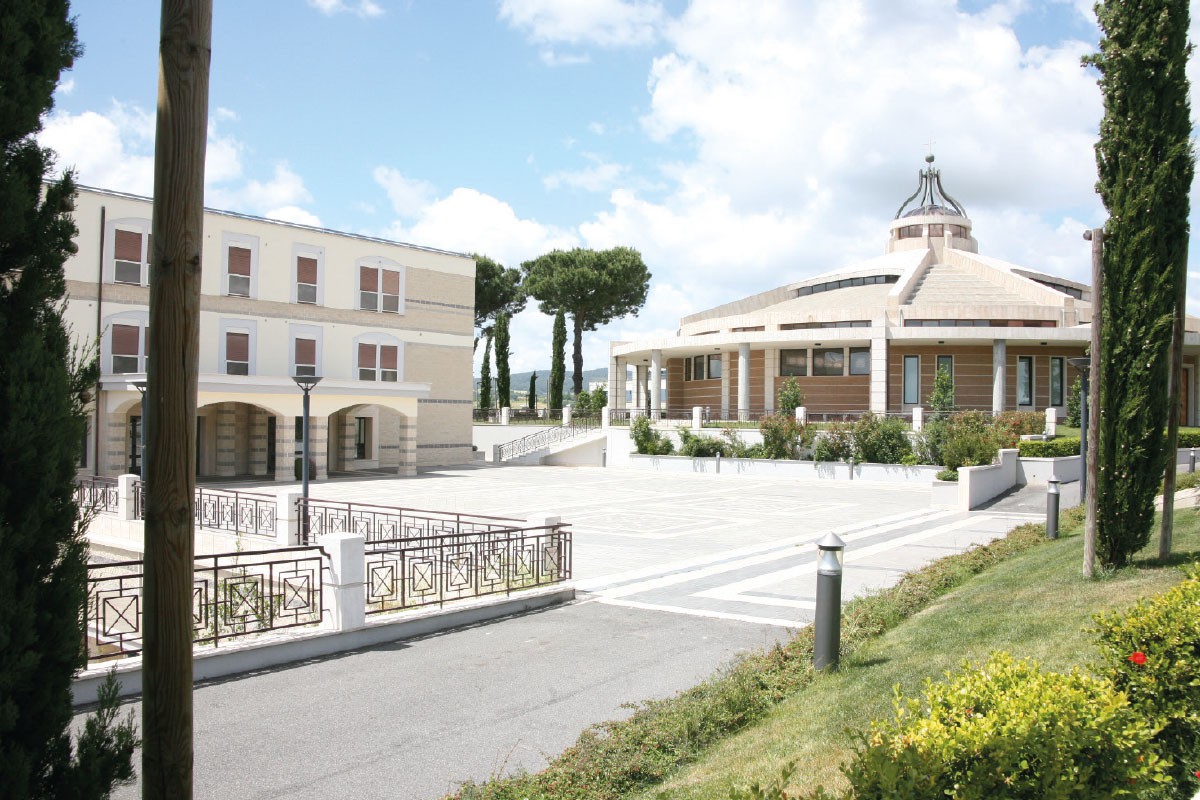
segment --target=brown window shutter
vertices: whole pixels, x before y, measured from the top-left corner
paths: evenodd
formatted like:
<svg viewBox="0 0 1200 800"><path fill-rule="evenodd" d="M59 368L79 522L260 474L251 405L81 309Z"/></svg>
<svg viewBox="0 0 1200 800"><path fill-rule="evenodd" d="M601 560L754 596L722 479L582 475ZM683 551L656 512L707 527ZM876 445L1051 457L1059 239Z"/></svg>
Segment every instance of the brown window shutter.
<svg viewBox="0 0 1200 800"><path fill-rule="evenodd" d="M297 282L314 285L317 285L317 263L316 259L304 257L297 258Z"/></svg>
<svg viewBox="0 0 1200 800"><path fill-rule="evenodd" d="M380 362L381 369L390 370L397 370L397 346L380 346Z"/></svg>
<svg viewBox="0 0 1200 800"><path fill-rule="evenodd" d="M115 230L114 253L116 260L142 262L142 235L137 232L122 230Z"/></svg>
<svg viewBox="0 0 1200 800"><path fill-rule="evenodd" d="M251 251L246 248L230 246L228 253L228 274L235 275L250 277L251 273Z"/></svg>
<svg viewBox="0 0 1200 800"><path fill-rule="evenodd" d="M138 356L139 350L140 327L136 326L113 324L112 329L112 351L114 355L125 356Z"/></svg>
<svg viewBox="0 0 1200 800"><path fill-rule="evenodd" d="M226 337L226 361L248 362L249 342L249 334L243 333L227 332Z"/></svg>
<svg viewBox="0 0 1200 800"><path fill-rule="evenodd" d="M360 343L358 347L358 366L361 368L368 368L373 369L376 365L376 346L371 344L364 344Z"/></svg>
<svg viewBox="0 0 1200 800"><path fill-rule="evenodd" d="M315 365L316 361L316 341L312 339L297 338L295 341L295 363L298 365Z"/></svg>
<svg viewBox="0 0 1200 800"><path fill-rule="evenodd" d="M360 290L366 292L374 292L378 290L378 270L370 267L360 267Z"/></svg>
<svg viewBox="0 0 1200 800"><path fill-rule="evenodd" d="M392 270L382 270L383 280L383 292L387 294L399 295L399 272Z"/></svg>

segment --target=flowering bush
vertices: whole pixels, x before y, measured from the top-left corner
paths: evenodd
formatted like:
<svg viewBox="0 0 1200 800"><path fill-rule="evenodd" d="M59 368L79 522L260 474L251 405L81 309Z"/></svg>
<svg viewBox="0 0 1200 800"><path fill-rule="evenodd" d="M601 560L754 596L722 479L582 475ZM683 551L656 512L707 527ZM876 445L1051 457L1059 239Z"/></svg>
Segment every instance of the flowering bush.
<svg viewBox="0 0 1200 800"><path fill-rule="evenodd" d="M1076 670L1066 675L1040 671L1034 663L997 652L989 662L950 677L949 683L927 683L924 702L897 697L895 721L876 722L862 738L852 762L844 769L857 800L953 797L962 799L1016 798L1069 800L1152 796L1168 779L1152 744L1155 729L1110 682Z"/></svg>
<svg viewBox="0 0 1200 800"><path fill-rule="evenodd" d="M1001 413L994 418L993 427L1001 447L1010 448L1017 446L1021 435L1034 434L1042 434L1045 430L1045 416L1042 412L1030 411L1007 411Z"/></svg>
<svg viewBox="0 0 1200 800"><path fill-rule="evenodd" d="M1169 591L1138 603L1132 609L1097 616L1100 646L1114 684L1128 696L1133 707L1161 728L1155 740L1163 756L1171 760L1172 798L1192 798L1200 787L1200 676L1200 567L1194 566L1187 579Z"/></svg>

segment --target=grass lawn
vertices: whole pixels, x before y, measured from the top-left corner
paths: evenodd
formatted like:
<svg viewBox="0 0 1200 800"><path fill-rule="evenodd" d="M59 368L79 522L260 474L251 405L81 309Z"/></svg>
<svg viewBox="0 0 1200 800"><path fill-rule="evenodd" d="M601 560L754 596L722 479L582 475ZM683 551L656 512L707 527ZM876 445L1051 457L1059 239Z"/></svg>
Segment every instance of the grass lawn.
<svg viewBox="0 0 1200 800"><path fill-rule="evenodd" d="M1157 535L1135 565L1091 581L1081 578L1082 544L1081 524L1070 527L1059 541L1031 549L980 574L896 628L859 648L836 673L824 675L770 712L763 720L714 746L702 758L638 798L727 800L731 788L774 779L787 761L797 761L790 789L811 791L818 783L839 791L847 788L838 766L851 755L853 741L849 732L866 729L872 719L890 716L895 685L907 696L918 695L926 678L940 679L964 660L983 661L994 650L1006 650L1018 657L1030 656L1053 671L1094 662L1096 652L1088 629L1093 614L1105 609L1120 608L1169 588L1184 577L1181 565L1200 559L1200 518L1195 511L1176 512L1174 564L1162 566L1149 560L1157 553Z"/></svg>

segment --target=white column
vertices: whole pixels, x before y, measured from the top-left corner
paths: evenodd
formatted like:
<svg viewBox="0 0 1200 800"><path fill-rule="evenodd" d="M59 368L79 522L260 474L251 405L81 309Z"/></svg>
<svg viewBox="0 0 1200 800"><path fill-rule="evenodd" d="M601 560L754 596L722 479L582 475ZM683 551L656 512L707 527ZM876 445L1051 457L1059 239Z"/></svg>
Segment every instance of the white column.
<svg viewBox="0 0 1200 800"><path fill-rule="evenodd" d="M764 352L764 387L763 391L764 411L769 414L775 411L775 377L778 373L778 356L779 350L775 348L767 348Z"/></svg>
<svg viewBox="0 0 1200 800"><path fill-rule="evenodd" d="M626 366L623 358L613 357L610 360L608 380L608 389L609 401L607 407L611 409L624 408L625 404L624 396L625 386L625 372Z"/></svg>
<svg viewBox="0 0 1200 800"><path fill-rule="evenodd" d="M117 515L120 520L135 520L135 504L134 500L135 484L141 480L140 476L133 474L122 474L117 478L118 494L118 506Z"/></svg>
<svg viewBox="0 0 1200 800"><path fill-rule="evenodd" d="M1007 363L1006 350L1006 340L994 340L993 347L993 413L998 414L1005 410L1006 383L1006 367Z"/></svg>
<svg viewBox="0 0 1200 800"><path fill-rule="evenodd" d="M651 356L650 377L649 384L651 417L655 420L660 419L661 399L661 376L662 350L652 350Z"/></svg>
<svg viewBox="0 0 1200 800"><path fill-rule="evenodd" d="M886 338L872 338L870 352L870 411L874 414L885 414L888 409L888 399L887 395L888 381L888 365L887 342Z"/></svg>
<svg viewBox="0 0 1200 800"><path fill-rule="evenodd" d="M917 406L911 409L912 417L912 428L914 432L921 432L923 429L923 407Z"/></svg>
<svg viewBox="0 0 1200 800"><path fill-rule="evenodd" d="M511 411L509 407L505 407L500 409L500 416L501 420L500 423L502 426L506 426L510 424L510 417Z"/></svg>
<svg viewBox="0 0 1200 800"><path fill-rule="evenodd" d="M562 423L564 426L572 424L572 407L569 405L564 405L562 412Z"/></svg>
<svg viewBox="0 0 1200 800"><path fill-rule="evenodd" d="M302 497L302 493L291 490L276 491L276 542L281 547L295 546L299 544L299 518L297 508L297 500Z"/></svg>
<svg viewBox="0 0 1200 800"><path fill-rule="evenodd" d="M646 392L648 369L645 365L637 365L635 368L635 389L633 395L633 405L640 410L644 412L646 405Z"/></svg>
<svg viewBox="0 0 1200 800"><path fill-rule="evenodd" d="M738 407L738 420L749 420L750 394L750 343L740 343L738 351L738 383L737 387Z"/></svg>
<svg viewBox="0 0 1200 800"><path fill-rule="evenodd" d="M365 625L366 581L365 568L365 537L339 533L320 536L317 543L329 554L329 570L324 572L325 601L331 613L327 624L334 630L341 631L355 630Z"/></svg>
<svg viewBox="0 0 1200 800"><path fill-rule="evenodd" d="M728 420L730 416L730 363L731 361L729 352L722 352L720 355L721 363L720 420Z"/></svg>
<svg viewBox="0 0 1200 800"><path fill-rule="evenodd" d="M698 431L702 430L703 414L703 408L700 406L694 406L692 409L692 431Z"/></svg>

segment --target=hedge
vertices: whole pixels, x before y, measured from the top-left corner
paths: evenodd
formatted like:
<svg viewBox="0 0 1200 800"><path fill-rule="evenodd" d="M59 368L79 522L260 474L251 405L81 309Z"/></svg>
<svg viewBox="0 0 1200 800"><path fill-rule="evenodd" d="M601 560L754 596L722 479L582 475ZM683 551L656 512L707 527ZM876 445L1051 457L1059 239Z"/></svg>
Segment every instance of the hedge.
<svg viewBox="0 0 1200 800"><path fill-rule="evenodd" d="M1081 438L1057 438L1050 440L1023 440L1018 443L1019 457L1030 458L1065 457L1079 455Z"/></svg>

